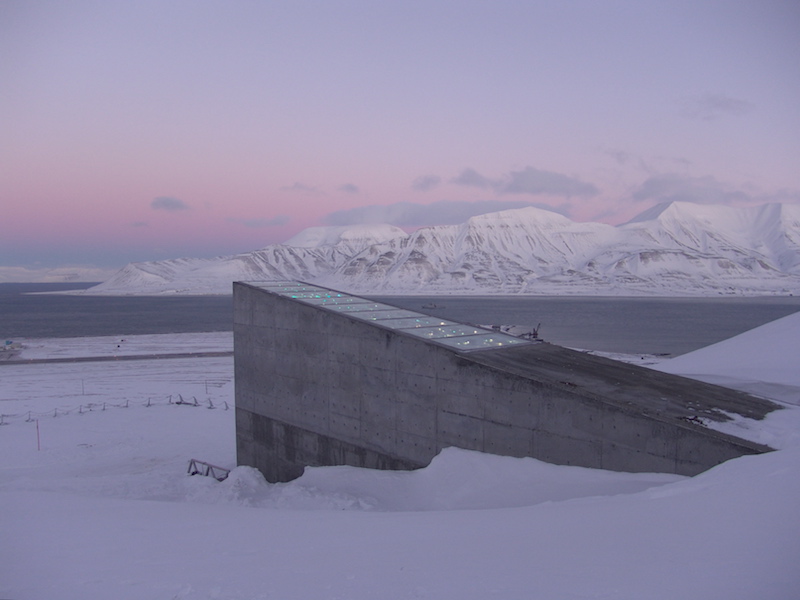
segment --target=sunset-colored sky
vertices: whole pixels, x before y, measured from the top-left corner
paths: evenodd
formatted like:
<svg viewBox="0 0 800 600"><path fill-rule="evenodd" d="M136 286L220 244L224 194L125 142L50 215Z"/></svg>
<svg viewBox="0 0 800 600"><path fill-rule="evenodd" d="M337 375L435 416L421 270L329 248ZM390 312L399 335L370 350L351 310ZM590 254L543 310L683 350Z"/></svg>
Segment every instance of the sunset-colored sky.
<svg viewBox="0 0 800 600"><path fill-rule="evenodd" d="M656 203L673 199L741 205L800 201L800 3L790 0L414 1L71 1L7 0L0 4L0 265L39 267L77 264L120 267L129 262L188 256L205 257L247 251L283 241L310 225L389 222L405 228L461 222L471 215L526 205L547 206L578 221L623 222Z"/></svg>

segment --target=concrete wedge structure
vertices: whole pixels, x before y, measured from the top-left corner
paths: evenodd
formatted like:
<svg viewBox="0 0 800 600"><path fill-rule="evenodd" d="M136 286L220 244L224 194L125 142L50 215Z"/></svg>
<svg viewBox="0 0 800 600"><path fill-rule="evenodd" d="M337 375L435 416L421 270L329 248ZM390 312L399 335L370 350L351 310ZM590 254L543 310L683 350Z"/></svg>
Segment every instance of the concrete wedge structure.
<svg viewBox="0 0 800 600"><path fill-rule="evenodd" d="M704 423L729 420L732 414L758 420L780 406L736 391L462 323L456 323L299 281L234 283L234 333L237 463L257 467L269 481L288 481L301 475L305 466L343 465L388 469L411 469L425 466L444 447L453 446L509 456L528 456L554 463L636 472L651 471L693 475L733 457L764 452L771 448L710 429Z"/></svg>

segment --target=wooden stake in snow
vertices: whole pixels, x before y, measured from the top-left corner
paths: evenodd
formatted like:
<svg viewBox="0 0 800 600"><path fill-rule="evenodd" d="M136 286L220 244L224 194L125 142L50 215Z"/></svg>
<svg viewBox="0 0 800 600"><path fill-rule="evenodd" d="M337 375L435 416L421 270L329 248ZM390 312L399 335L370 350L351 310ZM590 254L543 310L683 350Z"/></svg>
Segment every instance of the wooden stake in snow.
<svg viewBox="0 0 800 600"><path fill-rule="evenodd" d="M40 451L41 447L40 446L40 436L39 425L39 421L40 420L36 419L36 423L37 443L37 451Z"/></svg>

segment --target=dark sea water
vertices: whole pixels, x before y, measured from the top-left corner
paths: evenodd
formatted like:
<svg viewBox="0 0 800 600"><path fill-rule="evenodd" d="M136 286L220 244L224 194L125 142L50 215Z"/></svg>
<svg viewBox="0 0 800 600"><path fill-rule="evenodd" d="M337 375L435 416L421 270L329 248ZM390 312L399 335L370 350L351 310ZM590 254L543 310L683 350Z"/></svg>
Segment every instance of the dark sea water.
<svg viewBox="0 0 800 600"><path fill-rule="evenodd" d="M539 328L540 336L547 341L571 347L612 352L678 355L712 344L800 310L800 297L723 298L510 297L378 297L372 296L377 300L458 321L482 325L516 325ZM224 331L232 330L232 298L227 296L149 297L113 297L71 296L29 293L84 288L94 284L0 284L0 339L85 336ZM437 308L423 308L436 303Z"/></svg>
<svg viewBox="0 0 800 600"><path fill-rule="evenodd" d="M137 297L77 296L31 293L86 288L96 284L23 284L1 283L0 288L0 339L91 336L224 331L232 331L232 296Z"/></svg>
<svg viewBox="0 0 800 600"><path fill-rule="evenodd" d="M576 348L635 354L640 353L679 355L727 339L743 332L800 310L800 298L790 297L730 298L638 298L580 297L437 297L381 297L382 301L446 318L478 325L517 325L539 328L540 337L549 342ZM441 307L434 309L421 308L432 303Z"/></svg>

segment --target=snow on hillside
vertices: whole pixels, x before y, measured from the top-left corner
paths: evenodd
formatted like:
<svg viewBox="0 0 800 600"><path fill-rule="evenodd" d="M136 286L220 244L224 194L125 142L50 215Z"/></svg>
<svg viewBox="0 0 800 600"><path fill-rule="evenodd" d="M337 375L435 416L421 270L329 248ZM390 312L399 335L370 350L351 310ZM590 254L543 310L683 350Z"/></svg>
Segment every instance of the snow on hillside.
<svg viewBox="0 0 800 600"><path fill-rule="evenodd" d="M0 266L0 283L59 283L94 282L106 280L115 274L115 269L96 267L74 267L36 268Z"/></svg>
<svg viewBox="0 0 800 600"><path fill-rule="evenodd" d="M567 271L571 274L568 285L577 288L591 282L576 271L576 267L587 262L597 248L617 241L616 228L596 223L575 223L559 214L531 207L472 217L463 225L420 229L407 239L394 241L369 249L369 257L365 251L321 280L325 285L359 291L375 291L405 293L453 292L470 293L539 293L537 287L554 275L563 276Z"/></svg>
<svg viewBox="0 0 800 600"><path fill-rule="evenodd" d="M387 472L341 467L308 469L300 479L286 484L268 484L254 469L239 467L223 482L185 474L190 457L228 468L235 467L232 358L207 358L2 365L0 448L0 598L88 600L162 598L231 600L333 598L359 600L419 598L472 600L561 598L781 600L800 597L800 512L800 444L796 406L773 412L767 421L749 424L782 444L778 452L734 459L693 478L668 475L614 473L450 449L442 452L427 468L412 472ZM786 357L785 339L800 338L800 319L787 319L744 334L746 342L714 347L696 353L703 367L693 366L690 354L674 360L675 372L722 373L731 361L745 365L754 348L773 379L800 389L800 372ZM134 351L229 347L229 337L203 333L126 340ZM68 340L27 340L21 358L61 357L70 352ZM110 337L73 340L77 354L103 357L117 350ZM757 371L746 377L758 389Z"/></svg>
<svg viewBox="0 0 800 600"><path fill-rule="evenodd" d="M294 237L294 245L273 245L253 252L210 259L194 259L188 258L129 264L108 280L86 292L93 294L126 295L149 294L231 294L232 281L275 279L313 280L367 247L394 237L407 235L401 230L390 226L312 228Z"/></svg>
<svg viewBox="0 0 800 600"><path fill-rule="evenodd" d="M396 238L403 238L408 235L401 229L390 225L381 224L377 225L363 225L316 227L307 228L288 240L284 245L295 247L312 248L322 246L338 245L345 247L354 253L358 252L374 244L386 242Z"/></svg>
<svg viewBox="0 0 800 600"><path fill-rule="evenodd" d="M661 363L652 368L670 373L678 374L754 393L767 394L788 403L800 405L800 316L800 311L729 339ZM797 432L800 437L800 423Z"/></svg>
<svg viewBox="0 0 800 600"><path fill-rule="evenodd" d="M628 223L615 227L598 223L576 223L559 214L531 207L477 216L460 225L425 227L409 235L389 225L310 228L282 245L274 245L253 252L213 259L183 259L131 264L87 294L229 294L234 280L298 279L356 293L401 293L644 295L779 294L800 293L800 205L773 204L741 209L676 202L652 208Z"/></svg>
<svg viewBox="0 0 800 600"><path fill-rule="evenodd" d="M685 257L693 262L699 274L710 281L721 277L742 280L800 275L800 206L773 204L751 208L733 209L729 207L675 203L660 206L654 220L649 221L638 219L621 227L627 231L636 233L643 238L654 238L674 256Z"/></svg>

